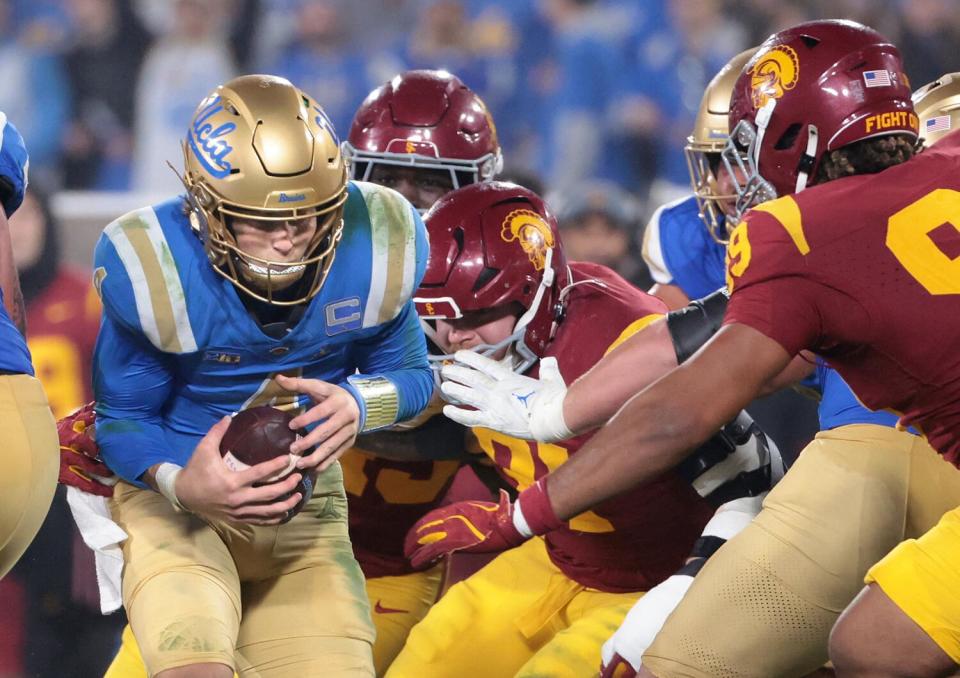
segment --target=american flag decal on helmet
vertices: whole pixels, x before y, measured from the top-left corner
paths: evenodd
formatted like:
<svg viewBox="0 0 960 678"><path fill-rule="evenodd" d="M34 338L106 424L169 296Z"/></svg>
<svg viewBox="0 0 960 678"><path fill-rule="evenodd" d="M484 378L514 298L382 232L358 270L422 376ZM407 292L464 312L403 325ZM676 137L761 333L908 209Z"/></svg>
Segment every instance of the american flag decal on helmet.
<svg viewBox="0 0 960 678"><path fill-rule="evenodd" d="M952 126L951 121L951 117L948 115L942 115L933 117L925 121L923 132L928 133L941 132L950 130Z"/></svg>
<svg viewBox="0 0 960 678"><path fill-rule="evenodd" d="M890 72L884 68L879 70L872 70L863 72L863 77L866 87L870 88L875 87L886 87L891 86Z"/></svg>

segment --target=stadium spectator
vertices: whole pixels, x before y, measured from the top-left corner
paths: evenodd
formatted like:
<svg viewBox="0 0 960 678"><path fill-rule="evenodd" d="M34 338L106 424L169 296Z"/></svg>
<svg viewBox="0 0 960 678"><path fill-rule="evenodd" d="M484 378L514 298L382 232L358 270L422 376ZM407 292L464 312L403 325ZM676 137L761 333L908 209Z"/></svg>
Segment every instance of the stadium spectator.
<svg viewBox="0 0 960 678"><path fill-rule="evenodd" d="M159 194L183 190L180 181L167 165L168 161L178 166L182 159L181 140L192 113L202 99L217 83L228 80L235 72L232 56L223 39L228 23L223 0L177 0L175 4L174 21L168 32L159 38L146 56L136 89L136 108L133 180L133 189Z"/></svg>
<svg viewBox="0 0 960 678"><path fill-rule="evenodd" d="M63 176L66 188L123 190L128 187L133 138L134 103L131 93L151 38L130 8L129 2L114 0L68 0L67 7L73 28L72 41L64 56L71 102L70 119L65 130Z"/></svg>

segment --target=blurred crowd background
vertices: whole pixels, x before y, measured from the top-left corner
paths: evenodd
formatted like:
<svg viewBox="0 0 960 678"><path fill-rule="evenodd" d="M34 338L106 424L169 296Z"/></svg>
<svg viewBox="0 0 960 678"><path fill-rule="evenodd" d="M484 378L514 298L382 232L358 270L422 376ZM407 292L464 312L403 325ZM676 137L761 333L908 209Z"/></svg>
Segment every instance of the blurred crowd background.
<svg viewBox="0 0 960 678"><path fill-rule="evenodd" d="M960 66L954 52L960 41L960 12L947 0L0 0L0 108L23 132L31 157L31 197L14 220L14 244L28 304L32 355L58 417L89 399L89 355L96 332L98 309L87 271L96 234L113 217L181 188L166 161L181 165L179 141L198 102L215 85L241 73L264 72L285 76L322 103L343 139L357 107L369 91L405 68L447 68L485 98L498 127L508 173L545 192L559 214L569 258L604 262L643 287L650 283L638 250L644 221L657 205L690 190L682 150L706 83L729 58L781 28L812 18L853 18L880 30L902 48L910 79L916 87ZM0 676L98 676L110 661L123 616L100 617L91 557L74 532L61 495L42 533L15 573L0 583ZM794 451L806 442L815 423L811 411L785 413L796 439L783 442Z"/></svg>

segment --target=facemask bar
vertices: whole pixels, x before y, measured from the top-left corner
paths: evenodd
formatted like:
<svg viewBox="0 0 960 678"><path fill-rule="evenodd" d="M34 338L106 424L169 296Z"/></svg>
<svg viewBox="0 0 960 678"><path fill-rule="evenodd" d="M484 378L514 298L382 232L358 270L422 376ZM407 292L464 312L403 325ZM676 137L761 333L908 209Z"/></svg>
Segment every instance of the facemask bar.
<svg viewBox="0 0 960 678"><path fill-rule="evenodd" d="M500 151L487 154L476 160L468 160L449 158L436 158L412 153L372 152L356 149L348 140L342 143L342 152L350 161L353 180L369 181L375 164L380 164L404 167L413 167L419 169L444 170L449 173L454 190L462 187L458 176L465 173L472 177L471 184L491 180L502 171L503 161ZM362 175L356 176L356 170L358 163L365 163Z"/></svg>
<svg viewBox="0 0 960 678"><path fill-rule="evenodd" d="M185 187L191 227L202 241L215 271L248 295L260 301L279 306L294 306L308 301L319 291L326 279L336 254L335 249L342 237L343 226L342 211L349 194L345 189L337 196L326 203L300 210L275 209L253 210L223 202L201 183L193 186L168 161L169 165ZM316 231L306 249L307 256L298 262L278 262L254 256L240 249L224 220L225 215L237 217L279 222L310 217L317 217ZM305 295L292 300L277 300L273 293L282 291L298 280L311 265L316 265L312 281ZM262 277L265 289L256 289L243 280L245 276L238 270L238 264L244 266L254 275ZM198 190L213 204L205 209L198 198ZM216 214L220 225L211 229L210 214Z"/></svg>
<svg viewBox="0 0 960 678"><path fill-rule="evenodd" d="M758 173L757 156L759 152L759 139L756 129L746 120L741 120L733 130L721 155L721 160L729 176L737 198L735 210L732 216L733 222L738 223L750 208L777 197L775 188Z"/></svg>
<svg viewBox="0 0 960 678"><path fill-rule="evenodd" d="M728 240L724 213L721 204L733 204L737 197L735 194L722 195L717 192L718 184L715 170L711 160L711 155L717 156L716 168L719 168L721 152L724 146L706 148L703 144L688 143L684 149L691 184L698 207L699 215L713 239L720 244L726 244Z"/></svg>
<svg viewBox="0 0 960 678"><path fill-rule="evenodd" d="M535 317L547 291L552 287L555 279L555 272L552 266L553 248L547 248L545 257L544 272L531 305L519 318L511 334L496 344L480 344L469 350L491 358L503 348L508 347L508 351L500 362L519 374L524 373L538 361L539 357L526 344L524 340L527 327ZM435 379L439 379L439 371L443 365L454 361L454 354L428 355L431 368L434 370ZM426 336L439 347L435 329L421 317L421 325ZM455 319L463 316L458 307L455 307L458 314L449 319ZM443 301L453 301L447 297ZM420 301L425 303L427 298Z"/></svg>

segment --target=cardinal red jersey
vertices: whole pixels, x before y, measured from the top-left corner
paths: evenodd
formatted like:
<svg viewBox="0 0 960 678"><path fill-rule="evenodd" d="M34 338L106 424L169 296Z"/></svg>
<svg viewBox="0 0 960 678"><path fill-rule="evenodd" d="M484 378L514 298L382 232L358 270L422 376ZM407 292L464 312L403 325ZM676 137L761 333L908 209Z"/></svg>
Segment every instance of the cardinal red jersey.
<svg viewBox="0 0 960 678"><path fill-rule="evenodd" d="M27 305L28 345L32 355L37 377L41 382L55 417L60 418L92 399L91 366L93 350L99 326L100 306L89 275L64 267L40 294Z"/></svg>
<svg viewBox="0 0 960 678"><path fill-rule="evenodd" d="M569 527L545 535L549 557L565 575L586 586L608 592L647 591L678 569L713 511L687 483L672 473L606 502L569 520ZM556 357L562 375L568 384L590 369L606 352L667 312L661 301L636 289L611 270L600 265L580 262L571 264L574 281L593 280L597 282L576 285L570 292L565 317L544 355ZM488 429L477 428L473 430L484 452L491 457L506 480L521 491L562 464L588 440L593 432L553 445L517 439ZM528 374L537 375L536 366Z"/></svg>
<svg viewBox="0 0 960 678"><path fill-rule="evenodd" d="M395 576L414 572L403 552L403 541L406 534L423 515L438 506L449 488L460 465L460 461L422 461L402 462L383 459L364 452L359 448L352 448L341 459L348 502L349 529L355 555L366 577Z"/></svg>
<svg viewBox="0 0 960 678"><path fill-rule="evenodd" d="M838 179L752 209L732 235L727 255L728 281L732 294L724 322L747 324L780 343L791 355L804 347L821 354L836 368L864 404L871 409L889 408L901 414L901 424L922 429L931 444L956 464L960 455L960 186L960 134L953 133L912 160L877 174Z"/></svg>

